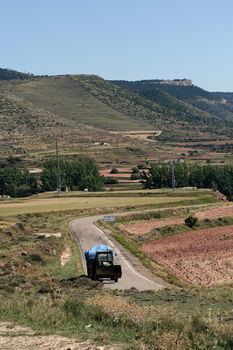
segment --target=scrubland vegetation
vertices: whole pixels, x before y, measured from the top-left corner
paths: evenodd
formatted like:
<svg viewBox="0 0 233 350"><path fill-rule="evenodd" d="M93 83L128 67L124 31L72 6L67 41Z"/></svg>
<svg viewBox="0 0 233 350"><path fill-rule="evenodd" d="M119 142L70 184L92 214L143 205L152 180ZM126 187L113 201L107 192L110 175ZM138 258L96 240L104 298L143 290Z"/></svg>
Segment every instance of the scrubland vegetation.
<svg viewBox="0 0 233 350"><path fill-rule="evenodd" d="M80 340L90 339L97 344L117 344L123 349L210 349L231 349L232 343L231 311L232 299L232 286L227 286L207 289L185 286L181 289L174 287L157 292L118 291L111 291L103 290L101 283L89 281L83 277L79 253L77 246L69 232L67 224L72 218L96 213L95 205L87 210L75 210L44 213L36 213L7 216L1 219L1 235L2 239L1 250L0 300L1 298L0 314L1 320L7 320L29 326L41 334L58 333L71 337L76 337ZM164 211L144 213L144 218L167 217L173 213L178 213L178 209L170 209ZM68 245L72 254L63 267L61 264L61 255ZM129 216L121 217L120 222L138 219L140 215L132 212ZM196 191L194 197L199 202L204 193ZM188 209L181 209L181 215L187 215ZM177 196L183 196L188 194L181 191ZM166 206L173 206L172 201ZM143 206L143 196L140 201ZM162 195L167 195L165 190ZM132 202L136 199L133 195Z"/></svg>
<svg viewBox="0 0 233 350"><path fill-rule="evenodd" d="M233 177L232 146L232 94L212 94L193 86L187 87L157 86L149 83L109 82L94 75L38 77L9 70L0 70L0 118L1 124L0 147L0 195L4 195L0 203L0 319L29 326L39 334L60 334L101 345L106 344L126 350L203 350L207 349L228 350L233 349L232 276L232 258L231 251L233 215L227 198L232 200ZM170 286L158 291L106 290L101 283L89 281L83 274L80 252L77 243L69 231L68 222L74 218L105 213L118 213L116 223L99 223L110 235L144 264L151 272L165 280ZM61 184L72 191L65 193L56 193L55 140L58 136L61 165ZM127 182L120 182L125 177L138 180L135 184L137 190ZM205 278L218 271L217 278ZM224 105L220 105L222 95L227 100ZM83 192L84 187L94 192ZM137 131L143 134L131 137ZM150 139L144 138L147 131ZM143 178L144 188L139 182ZM177 187L174 191L166 187ZM119 168L128 170L120 173ZM194 189L180 189L187 186Z"/></svg>

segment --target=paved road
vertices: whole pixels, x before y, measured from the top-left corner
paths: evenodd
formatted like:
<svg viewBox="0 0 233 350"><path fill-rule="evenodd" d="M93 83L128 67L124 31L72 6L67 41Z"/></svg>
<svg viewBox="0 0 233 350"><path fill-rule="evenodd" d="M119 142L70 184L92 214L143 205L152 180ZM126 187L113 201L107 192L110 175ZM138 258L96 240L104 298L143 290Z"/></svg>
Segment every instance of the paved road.
<svg viewBox="0 0 233 350"><path fill-rule="evenodd" d="M122 269L122 277L117 283L108 281L104 281L105 287L113 289L129 289L133 287L141 291L144 290L157 290L162 288L166 285L161 282L154 280L154 276L134 257L130 254L121 246L116 242L109 238L107 234L100 229L94 225L95 222L103 218L103 216L94 216L90 217L87 217L74 220L70 223L70 228L77 240L80 246L82 255L82 259L84 271L86 271L85 260L84 255L84 251L98 244L105 244L113 247L117 254L117 262L121 263Z"/></svg>

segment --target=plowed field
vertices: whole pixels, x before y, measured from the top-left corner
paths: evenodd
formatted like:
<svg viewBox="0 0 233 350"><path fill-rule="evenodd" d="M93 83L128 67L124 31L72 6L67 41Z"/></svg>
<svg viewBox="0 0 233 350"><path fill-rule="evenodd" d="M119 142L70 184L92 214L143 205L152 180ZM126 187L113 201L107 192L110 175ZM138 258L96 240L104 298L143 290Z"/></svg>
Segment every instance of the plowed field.
<svg viewBox="0 0 233 350"><path fill-rule="evenodd" d="M171 225L181 224L184 223L184 219L180 218L176 218L178 219L174 219L154 220L143 220L135 223L131 223L123 225L118 226L129 234L137 236L143 235L150 232L152 229L159 228Z"/></svg>
<svg viewBox="0 0 233 350"><path fill-rule="evenodd" d="M233 207L231 204L230 206L226 206L219 208L213 208L203 211L196 213L196 216L201 220L205 219L206 218L213 219L217 219L221 217L228 217L233 216Z"/></svg>
<svg viewBox="0 0 233 350"><path fill-rule="evenodd" d="M145 220L139 221L135 223L131 223L123 225L119 227L128 233L128 234L137 236L149 233L152 230L157 228L161 228L166 226L182 224L184 223L184 218L171 218L173 219L167 218L169 219L155 220ZM221 208L213 208L203 211L198 212L194 215L200 220L203 220L207 218L212 219L217 219L221 217L228 217L233 216L233 206L225 206Z"/></svg>
<svg viewBox="0 0 233 350"><path fill-rule="evenodd" d="M153 241L146 243L141 246L142 251L149 255L152 259L165 266L171 273L188 282L198 285L209 286L224 283L228 283L233 282L233 225L230 226L220 227L193 231L158 240Z"/></svg>
<svg viewBox="0 0 233 350"><path fill-rule="evenodd" d="M118 168L118 173L116 174L111 174L111 169L104 169L100 171L101 175L105 177L110 177L119 179L123 178L124 179L128 179L129 181L131 174L131 169L129 168Z"/></svg>

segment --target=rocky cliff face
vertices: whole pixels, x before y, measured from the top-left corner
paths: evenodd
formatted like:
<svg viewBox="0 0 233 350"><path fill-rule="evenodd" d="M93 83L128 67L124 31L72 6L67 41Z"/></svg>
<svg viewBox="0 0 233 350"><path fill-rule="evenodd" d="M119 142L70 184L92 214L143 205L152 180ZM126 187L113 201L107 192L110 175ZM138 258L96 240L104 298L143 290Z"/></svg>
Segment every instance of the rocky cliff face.
<svg viewBox="0 0 233 350"><path fill-rule="evenodd" d="M182 86L191 86L193 85L192 80L186 79L176 79L172 80L155 80L154 83L156 84L165 85Z"/></svg>

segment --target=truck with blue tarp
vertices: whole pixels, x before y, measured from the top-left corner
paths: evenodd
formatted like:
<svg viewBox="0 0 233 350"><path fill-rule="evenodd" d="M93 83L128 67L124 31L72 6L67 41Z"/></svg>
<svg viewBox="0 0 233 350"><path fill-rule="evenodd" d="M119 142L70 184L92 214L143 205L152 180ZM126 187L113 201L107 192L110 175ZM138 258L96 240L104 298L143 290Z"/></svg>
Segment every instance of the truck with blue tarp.
<svg viewBox="0 0 233 350"><path fill-rule="evenodd" d="M108 278L117 282L119 277L120 279L122 275L122 270L120 265L115 264L115 259L116 253L112 247L105 245L102 244L95 246L90 249L85 251L85 255L87 270L87 276L93 280L102 279Z"/></svg>

